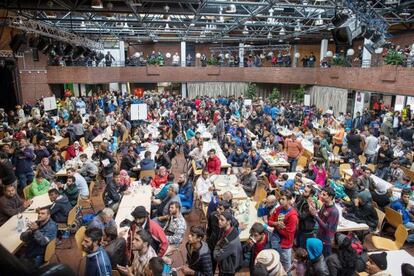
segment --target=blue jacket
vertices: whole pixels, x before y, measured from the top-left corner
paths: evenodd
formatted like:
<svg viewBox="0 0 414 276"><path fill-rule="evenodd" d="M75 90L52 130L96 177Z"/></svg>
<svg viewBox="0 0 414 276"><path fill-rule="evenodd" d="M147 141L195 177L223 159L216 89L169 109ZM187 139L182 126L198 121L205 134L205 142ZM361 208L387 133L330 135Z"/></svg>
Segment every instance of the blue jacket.
<svg viewBox="0 0 414 276"><path fill-rule="evenodd" d="M192 208L193 202L193 189L192 182L190 179L189 181L180 187L179 192L178 196L179 195L181 201L182 207L184 207L190 209Z"/></svg>
<svg viewBox="0 0 414 276"><path fill-rule="evenodd" d="M410 218L409 213L407 209L401 200L402 199L398 199L390 204L390 207L395 210L399 212L402 216L403 224L410 222Z"/></svg>
<svg viewBox="0 0 414 276"><path fill-rule="evenodd" d="M106 252L103 247L99 247L99 249L95 252L88 255L87 256L86 264L85 269L85 275L92 276L111 276L112 274L112 269L110 260Z"/></svg>
<svg viewBox="0 0 414 276"><path fill-rule="evenodd" d="M141 160L140 164L141 168L141 170L151 170L155 169L155 161L153 159L149 159L143 158L145 159Z"/></svg>
<svg viewBox="0 0 414 276"><path fill-rule="evenodd" d="M247 159L248 155L244 152L243 152L239 155L236 154L236 152L232 152L228 158L228 163L232 165L233 166L239 167L243 167L243 164L246 159Z"/></svg>
<svg viewBox="0 0 414 276"><path fill-rule="evenodd" d="M46 247L49 242L56 238L57 234L57 225L51 218L47 223L41 226L37 230L33 232L29 230L26 231L21 234L20 239L26 243L27 245L26 253L28 258L34 258L38 256L43 256L45 252Z"/></svg>
<svg viewBox="0 0 414 276"><path fill-rule="evenodd" d="M32 172L33 161L36 157L32 149L26 147L23 151L19 150L17 152L14 156L12 161L13 161L14 166L16 167L16 171L15 169L16 174L23 173Z"/></svg>

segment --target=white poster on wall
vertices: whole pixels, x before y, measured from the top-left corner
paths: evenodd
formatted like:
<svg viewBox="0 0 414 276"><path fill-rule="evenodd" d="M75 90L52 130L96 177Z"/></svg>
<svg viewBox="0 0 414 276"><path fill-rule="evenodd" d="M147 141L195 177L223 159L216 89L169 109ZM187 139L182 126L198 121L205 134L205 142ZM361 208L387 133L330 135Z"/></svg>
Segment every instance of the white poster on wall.
<svg viewBox="0 0 414 276"><path fill-rule="evenodd" d="M147 104L131 104L131 120L146 120L147 118Z"/></svg>
<svg viewBox="0 0 414 276"><path fill-rule="evenodd" d="M252 104L252 100L250 99L245 99L244 102L244 106L251 106Z"/></svg>
<svg viewBox="0 0 414 276"><path fill-rule="evenodd" d="M309 94L305 94L304 97L304 106L310 106L310 95Z"/></svg>
<svg viewBox="0 0 414 276"><path fill-rule="evenodd" d="M395 111L401 111L404 107L405 100L405 96L401 96L397 95L396 98L394 108Z"/></svg>
<svg viewBox="0 0 414 276"><path fill-rule="evenodd" d="M46 111L54 110L57 109L56 100L55 96L51 96L53 97L46 97L43 99L44 109Z"/></svg>
<svg viewBox="0 0 414 276"><path fill-rule="evenodd" d="M360 112L362 114L364 106L364 93L359 91L357 91L355 95L354 108L353 116L355 119L357 112Z"/></svg>
<svg viewBox="0 0 414 276"><path fill-rule="evenodd" d="M406 105L410 105L410 108L413 112L414 110L414 97L408 96L407 98Z"/></svg>

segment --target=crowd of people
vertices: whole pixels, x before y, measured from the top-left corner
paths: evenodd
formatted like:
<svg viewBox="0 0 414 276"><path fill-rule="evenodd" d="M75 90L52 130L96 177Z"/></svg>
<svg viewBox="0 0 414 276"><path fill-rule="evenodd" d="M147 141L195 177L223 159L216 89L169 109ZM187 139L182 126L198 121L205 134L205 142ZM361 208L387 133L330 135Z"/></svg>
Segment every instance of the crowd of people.
<svg viewBox="0 0 414 276"><path fill-rule="evenodd" d="M377 229L379 219L376 211L389 207L401 214L404 227L409 231L407 243L414 243L414 210L411 205L414 186L411 177L404 172L411 170L414 132L411 107L406 105L400 113L381 106L352 115L291 102L278 101L275 105L260 97L246 102L243 96L190 99L170 96L168 92L148 97L122 96L119 92L98 91L90 97L66 97L60 100L57 110L45 111L41 98L34 105L26 104L8 112L0 110L1 131L0 170L1 187L0 208L0 226L29 207L35 197L47 194L52 204L38 209L38 220L28 222L20 237L25 245L20 255L36 268L43 264L46 247L51 240L67 238L67 231L58 230L58 224L67 222L69 211L92 196L90 190L91 183L103 189L103 205L91 209L80 207L80 223L87 227L82 242L82 249L86 254L85 275L111 275L114 269L123 275L169 275L179 271L185 275L213 275L217 270L220 276L234 275L243 269L254 275L354 275L365 270L369 275L390 275L391 263L387 262L387 252L368 253L364 241L369 234ZM248 227L236 218L240 207L231 190L222 194L212 181L218 175L236 175L236 186L241 187L249 198L258 200L257 191L262 188L267 193L257 204L257 221L249 228L250 238L243 242L238 235ZM115 218L122 200L137 189L137 181L152 190L151 205L149 210L139 201L133 203L131 219L116 225ZM351 221L368 225L368 230L337 232L341 216ZM288 163L287 168L272 167L262 156L263 149L279 156ZM147 120L131 120L131 104L147 104ZM176 267L172 261L172 256L185 241L184 266ZM199 212L206 222L188 227L185 216L192 212ZM173 173L173 164L179 157L185 164L181 173ZM402 275L413 275L413 263L401 266ZM217 140L219 147L205 150L205 139ZM390 188L370 176L374 175L390 183ZM347 163L351 172L348 178L341 168ZM155 171L155 175L141 177L145 171ZM303 141L311 144L312 153L305 147ZM156 144L157 150L153 155L150 146ZM294 173L294 178L288 177L288 172ZM64 168L66 175L58 174ZM62 139L68 143L55 142Z"/></svg>

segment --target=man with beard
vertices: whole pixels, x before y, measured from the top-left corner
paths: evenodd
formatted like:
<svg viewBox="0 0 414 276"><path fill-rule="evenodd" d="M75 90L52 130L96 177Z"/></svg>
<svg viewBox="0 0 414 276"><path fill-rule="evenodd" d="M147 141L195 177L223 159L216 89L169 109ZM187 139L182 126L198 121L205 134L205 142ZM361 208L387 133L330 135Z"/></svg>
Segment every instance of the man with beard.
<svg viewBox="0 0 414 276"><path fill-rule="evenodd" d="M178 196L180 197L181 203L181 213L183 214L187 214L191 211L193 204L193 187L192 182L191 180L187 180L185 174L181 174L178 179L177 183L179 186L179 191Z"/></svg>
<svg viewBox="0 0 414 276"><path fill-rule="evenodd" d="M127 253L130 258L132 255L132 242L134 239L134 235L137 230L142 229L146 230L152 237L151 245L158 254L158 256L163 257L168 247L168 241L166 236L162 228L154 221L149 219L149 214L144 206L137 206L131 214L134 219L130 227L128 235L127 244L128 242L127 249L128 249Z"/></svg>
<svg viewBox="0 0 414 276"><path fill-rule="evenodd" d="M112 275L112 271L111 264L109 257L105 250L101 245L103 234L102 230L97 228L90 228L85 231L85 234L82 243L82 248L88 255L86 256L85 275L106 276Z"/></svg>
<svg viewBox="0 0 414 276"><path fill-rule="evenodd" d="M313 202L313 204L317 204L317 199L315 200L314 196L316 192L312 185L306 185L303 192L296 202L296 208L298 212L299 223L298 226L297 243L299 247L306 248L306 240L314 236L316 222L309 212L309 202Z"/></svg>
<svg viewBox="0 0 414 276"><path fill-rule="evenodd" d="M117 267L120 272L124 275L132 276L133 275L148 275L144 272L148 270L150 260L154 257L157 257L157 254L151 246L151 239L152 239L150 234L144 230L139 230L134 234L134 238L132 240L131 248L134 252L134 258L131 266L124 267L119 265Z"/></svg>
<svg viewBox="0 0 414 276"><path fill-rule="evenodd" d="M4 187L4 194L0 199L0 226L4 224L9 218L17 214L22 212L28 207L29 207L32 202L33 201L24 201L20 198L16 192L16 187L12 185L8 185Z"/></svg>

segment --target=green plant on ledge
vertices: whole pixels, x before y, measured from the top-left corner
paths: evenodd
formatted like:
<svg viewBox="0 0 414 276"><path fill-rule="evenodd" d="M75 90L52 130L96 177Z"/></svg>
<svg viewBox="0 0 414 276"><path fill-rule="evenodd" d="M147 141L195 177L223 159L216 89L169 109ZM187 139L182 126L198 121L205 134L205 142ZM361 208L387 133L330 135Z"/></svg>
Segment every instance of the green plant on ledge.
<svg viewBox="0 0 414 276"><path fill-rule="evenodd" d="M403 64L404 58L403 54L393 49L390 49L387 53L384 59L385 64L390 65L401 65Z"/></svg>
<svg viewBox="0 0 414 276"><path fill-rule="evenodd" d="M254 83L249 83L245 93L245 96L249 99L254 99L256 96L256 84Z"/></svg>
<svg viewBox="0 0 414 276"><path fill-rule="evenodd" d="M332 65L337 66L345 66L345 58L341 55L339 56L337 55L333 57L332 61Z"/></svg>
<svg viewBox="0 0 414 276"><path fill-rule="evenodd" d="M217 66L219 63L218 59L214 57L212 57L208 59L207 64L213 66Z"/></svg>
<svg viewBox="0 0 414 276"><path fill-rule="evenodd" d="M279 89L275 87L276 88L273 88L271 93L268 98L269 98L269 101L273 104L279 100L280 98L280 93Z"/></svg>
<svg viewBox="0 0 414 276"><path fill-rule="evenodd" d="M294 93L294 97L295 101L299 103L303 102L305 93L305 89L303 85L302 85L298 88L291 91Z"/></svg>

